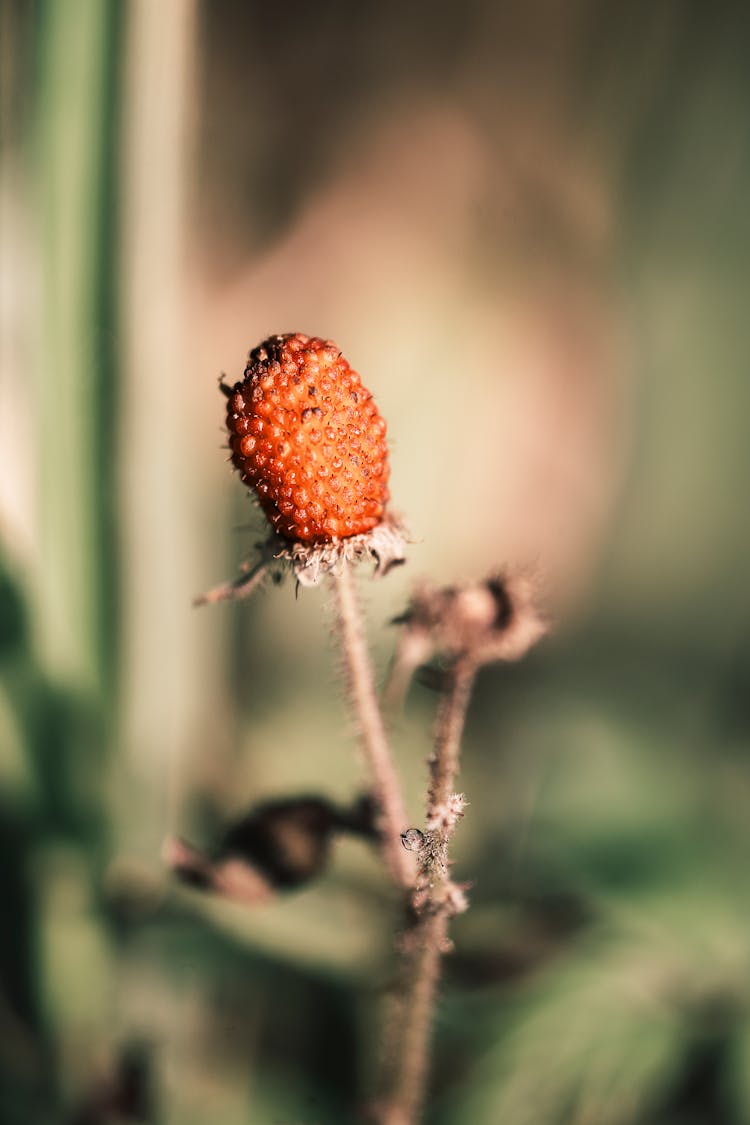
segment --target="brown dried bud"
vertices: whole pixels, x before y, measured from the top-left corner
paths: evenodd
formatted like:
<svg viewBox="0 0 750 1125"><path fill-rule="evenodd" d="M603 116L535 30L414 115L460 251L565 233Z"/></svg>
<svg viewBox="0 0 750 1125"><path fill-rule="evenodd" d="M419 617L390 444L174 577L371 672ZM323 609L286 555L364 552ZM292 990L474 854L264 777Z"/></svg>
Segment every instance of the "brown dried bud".
<svg viewBox="0 0 750 1125"><path fill-rule="evenodd" d="M319 874L327 861L331 837L338 823L338 813L332 804L325 799L314 797L301 797L263 803L228 828L219 847L217 859L219 863L230 859L240 859L249 863L263 874L275 888L292 888L303 884Z"/></svg>
<svg viewBox="0 0 750 1125"><path fill-rule="evenodd" d="M207 856L179 840L168 841L164 851L164 859L184 883L247 902L259 903L271 897L274 891L292 889L303 885L322 873L328 860L332 838L337 833L346 833L372 839L376 837L373 806L370 797L362 797L349 808L339 808L326 799L312 795L264 802L230 825L213 855Z"/></svg>

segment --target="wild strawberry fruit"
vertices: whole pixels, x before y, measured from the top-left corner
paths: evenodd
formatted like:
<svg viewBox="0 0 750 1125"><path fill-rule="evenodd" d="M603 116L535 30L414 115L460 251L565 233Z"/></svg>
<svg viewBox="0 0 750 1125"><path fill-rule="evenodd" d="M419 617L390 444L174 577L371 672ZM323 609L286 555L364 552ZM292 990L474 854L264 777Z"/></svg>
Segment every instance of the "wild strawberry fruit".
<svg viewBox="0 0 750 1125"><path fill-rule="evenodd" d="M324 544L369 532L381 523L389 496L387 485L389 472L385 424L370 393L333 342L296 333L272 336L250 352L243 379L231 387L221 384L227 399L227 421L232 459L244 482L254 490L265 513L277 534L293 543Z"/></svg>
<svg viewBox="0 0 750 1125"><path fill-rule="evenodd" d="M244 483L253 489L274 530L266 542L258 545L257 561L244 564L242 574L194 599L197 605L248 597L269 574L278 577L290 568L300 586L315 586L342 567L370 559L375 561L374 576L382 576L405 561L405 532L399 517L387 509L389 468L384 423L368 390L333 342L296 333L272 336L250 352L242 380L233 385L219 384L227 399L227 423L232 460Z"/></svg>

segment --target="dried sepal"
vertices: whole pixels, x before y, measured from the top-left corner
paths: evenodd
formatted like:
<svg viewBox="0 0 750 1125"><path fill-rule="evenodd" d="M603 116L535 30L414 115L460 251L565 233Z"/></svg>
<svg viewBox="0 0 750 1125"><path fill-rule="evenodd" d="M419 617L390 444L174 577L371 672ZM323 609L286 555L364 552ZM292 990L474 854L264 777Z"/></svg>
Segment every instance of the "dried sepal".
<svg viewBox="0 0 750 1125"><path fill-rule="evenodd" d="M308 545L300 542L283 541L274 557L288 563L298 583L306 587L318 586L328 574L338 572L342 566L371 560L375 562L373 577L382 577L406 561L406 539L404 529L398 517L388 512L381 522L371 531L341 539L333 539L327 542Z"/></svg>
<svg viewBox="0 0 750 1125"><path fill-rule="evenodd" d="M327 542L310 544L288 540L272 533L265 542L257 545L256 559L244 563L238 576L195 598L193 604L197 606L228 600L242 600L250 596L269 577L278 583L289 573L303 588L319 586L329 574L340 572L341 567L371 560L375 563L373 578L381 578L406 561L406 534L398 517L390 512L373 530L343 539L333 539Z"/></svg>

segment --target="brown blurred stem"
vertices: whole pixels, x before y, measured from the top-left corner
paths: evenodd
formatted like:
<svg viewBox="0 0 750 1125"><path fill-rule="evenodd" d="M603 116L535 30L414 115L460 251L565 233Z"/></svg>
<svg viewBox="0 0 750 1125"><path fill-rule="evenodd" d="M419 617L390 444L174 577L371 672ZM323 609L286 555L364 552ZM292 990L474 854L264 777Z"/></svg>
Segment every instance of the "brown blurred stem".
<svg viewBox="0 0 750 1125"><path fill-rule="evenodd" d="M419 854L419 871L411 902L409 921L403 937L402 990L397 1019L392 1020L389 1028L392 1041L387 1045L386 1060L388 1071L380 1125L413 1125L418 1121L427 1082L431 1034L442 956L449 947L448 924L451 917L466 908L463 890L450 880L448 850L458 814L451 815L449 805L459 767L461 742L476 669L472 661L465 659L451 669L448 687L441 701L436 724L435 748L429 764L431 777L427 806L427 829Z"/></svg>
<svg viewBox="0 0 750 1125"><path fill-rule="evenodd" d="M362 747L371 778L374 796L378 806L380 839L385 863L393 880L400 886L406 888L412 883L409 859L402 846L400 836L407 826L400 784L395 768L377 696L376 688L351 566L344 562L340 572L333 576L340 640L352 702L358 724Z"/></svg>

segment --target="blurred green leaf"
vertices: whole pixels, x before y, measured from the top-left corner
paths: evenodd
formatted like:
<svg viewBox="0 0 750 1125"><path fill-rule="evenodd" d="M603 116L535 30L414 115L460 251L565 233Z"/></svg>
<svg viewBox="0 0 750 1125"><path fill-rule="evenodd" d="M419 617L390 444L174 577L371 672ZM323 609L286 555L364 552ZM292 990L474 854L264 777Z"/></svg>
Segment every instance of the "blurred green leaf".
<svg viewBox="0 0 750 1125"><path fill-rule="evenodd" d="M504 1020L498 1043L484 1056L467 1085L469 1092L460 1102L456 1119L471 1121L508 1121L518 1125L632 1125L662 1098L683 1062L687 1036L684 1024L663 994L665 965L644 959L642 948L614 945L605 949L587 948L540 977L533 988L514 1005L509 1019Z"/></svg>
<svg viewBox="0 0 750 1125"><path fill-rule="evenodd" d="M737 1117L737 1125L750 1125L750 1019L739 1025L732 1039L727 1056L726 1078L726 1090L732 1104L736 1107Z"/></svg>

